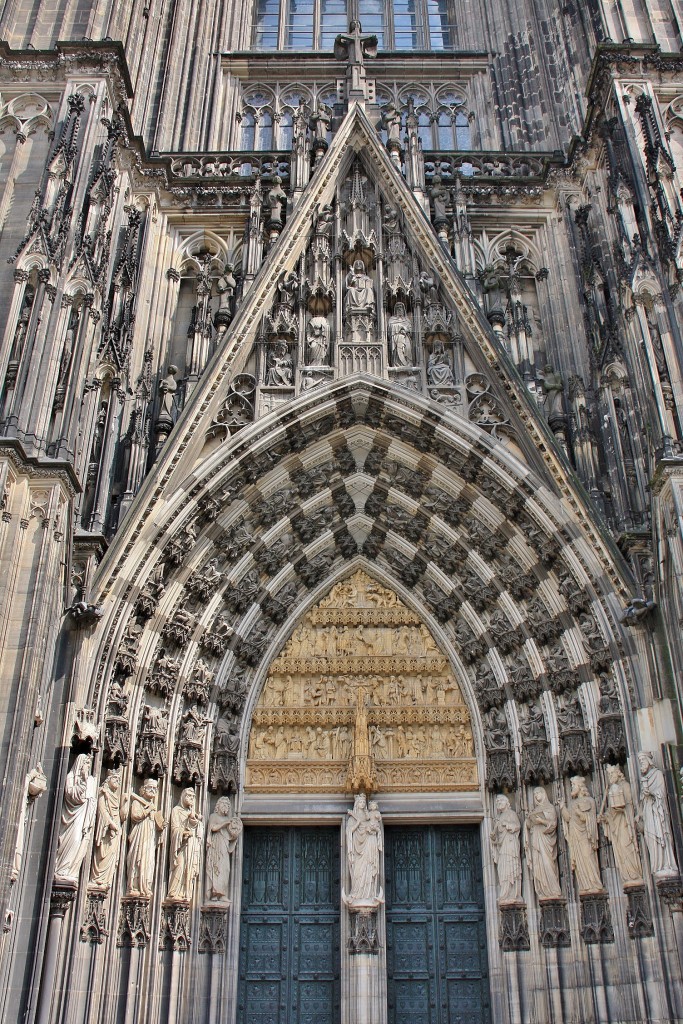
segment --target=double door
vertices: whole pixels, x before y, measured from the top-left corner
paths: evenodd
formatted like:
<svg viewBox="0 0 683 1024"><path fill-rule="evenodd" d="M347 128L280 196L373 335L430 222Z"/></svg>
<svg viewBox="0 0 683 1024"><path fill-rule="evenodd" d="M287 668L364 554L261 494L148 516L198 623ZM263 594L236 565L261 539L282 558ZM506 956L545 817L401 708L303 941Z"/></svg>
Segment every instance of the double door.
<svg viewBox="0 0 683 1024"><path fill-rule="evenodd" d="M385 832L386 917L389 1024L490 1024L490 1008L479 828L467 826L421 826L417 827L388 827Z"/></svg>
<svg viewBox="0 0 683 1024"><path fill-rule="evenodd" d="M386 959L387 967L388 1024L491 1024L479 829L473 826L422 826L410 827L387 826L385 830ZM256 828L245 828L237 1020L241 1024L341 1024L340 879L340 848L342 839L339 828Z"/></svg>

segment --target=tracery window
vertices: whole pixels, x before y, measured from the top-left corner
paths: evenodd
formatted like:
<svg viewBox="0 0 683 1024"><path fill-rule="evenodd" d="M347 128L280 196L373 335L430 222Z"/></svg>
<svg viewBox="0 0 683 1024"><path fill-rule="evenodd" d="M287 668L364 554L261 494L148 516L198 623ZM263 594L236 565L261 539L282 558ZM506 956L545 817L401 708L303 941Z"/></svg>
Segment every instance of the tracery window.
<svg viewBox="0 0 683 1024"><path fill-rule="evenodd" d="M377 34L380 49L397 50L445 50L454 48L454 20L452 0L256 0L253 34L253 47L258 50L328 50L332 48L336 35L347 29L350 20L359 18L365 31Z"/></svg>
<svg viewBox="0 0 683 1024"><path fill-rule="evenodd" d="M243 151L286 151L292 148L293 116L302 100L310 112L321 102L331 108L337 99L334 83L327 82L305 86L286 83L245 87L241 108L237 116L238 128L234 146ZM419 135L424 151L467 151L472 149L472 127L468 111L466 94L451 85L421 87L381 85L377 91L377 101L383 106L391 102L401 111L404 126L409 109L413 111L417 119ZM386 131L381 136L386 142Z"/></svg>

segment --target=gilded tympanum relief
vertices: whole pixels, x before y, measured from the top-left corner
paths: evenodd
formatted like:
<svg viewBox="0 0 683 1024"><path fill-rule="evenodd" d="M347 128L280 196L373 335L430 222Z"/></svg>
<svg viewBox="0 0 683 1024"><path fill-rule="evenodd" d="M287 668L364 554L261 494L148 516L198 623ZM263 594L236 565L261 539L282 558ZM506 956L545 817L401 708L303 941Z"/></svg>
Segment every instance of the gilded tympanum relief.
<svg viewBox="0 0 683 1024"><path fill-rule="evenodd" d="M360 571L337 585L305 618L272 665L253 719L247 767L247 787L251 792L297 791L302 792L471 790L478 785L469 713L449 665L426 626L390 591Z"/></svg>

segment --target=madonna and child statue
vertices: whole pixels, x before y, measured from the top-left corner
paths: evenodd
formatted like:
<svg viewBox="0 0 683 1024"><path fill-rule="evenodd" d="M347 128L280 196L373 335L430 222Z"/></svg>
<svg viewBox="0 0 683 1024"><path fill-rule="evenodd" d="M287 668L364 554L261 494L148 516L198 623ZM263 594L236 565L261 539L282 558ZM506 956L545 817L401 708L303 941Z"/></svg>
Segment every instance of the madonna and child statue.
<svg viewBox="0 0 683 1024"><path fill-rule="evenodd" d="M380 883L380 856L383 849L382 820L376 802L367 800L365 793L361 792L356 795L353 808L347 812L346 835L347 856L350 881L350 889L348 894L342 889L342 899L351 912L368 912L377 908L383 901L383 893Z"/></svg>

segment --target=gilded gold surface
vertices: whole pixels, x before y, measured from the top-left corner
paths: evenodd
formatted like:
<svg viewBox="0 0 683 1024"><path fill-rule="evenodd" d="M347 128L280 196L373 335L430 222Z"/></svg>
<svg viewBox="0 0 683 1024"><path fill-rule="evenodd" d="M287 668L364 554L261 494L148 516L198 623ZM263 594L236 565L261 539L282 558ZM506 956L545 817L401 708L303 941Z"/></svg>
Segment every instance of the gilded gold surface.
<svg viewBox="0 0 683 1024"><path fill-rule="evenodd" d="M305 618L272 665L253 718L247 767L247 789L252 792L336 792L359 789L388 791L469 790L478 786L469 713L448 663L425 625L397 596L360 571L337 585Z"/></svg>

